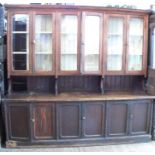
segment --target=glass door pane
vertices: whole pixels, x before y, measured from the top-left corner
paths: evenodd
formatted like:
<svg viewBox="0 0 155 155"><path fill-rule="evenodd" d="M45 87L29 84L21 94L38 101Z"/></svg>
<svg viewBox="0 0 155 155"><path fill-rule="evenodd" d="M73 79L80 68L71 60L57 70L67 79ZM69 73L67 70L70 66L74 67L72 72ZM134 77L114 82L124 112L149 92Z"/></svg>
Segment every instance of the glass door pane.
<svg viewBox="0 0 155 155"><path fill-rule="evenodd" d="M60 33L61 41L61 62L60 66L62 71L77 71L77 47L78 25L78 20L76 15L64 15L62 16L61 17L61 35Z"/></svg>
<svg viewBox="0 0 155 155"><path fill-rule="evenodd" d="M85 16L84 27L84 39L83 37L84 45L84 71L86 72L90 72L99 71L100 55L100 32L100 16L91 15L87 15Z"/></svg>
<svg viewBox="0 0 155 155"><path fill-rule="evenodd" d="M53 55L52 48L52 15L36 15L35 18L35 71L51 71L52 69L52 53Z"/></svg>
<svg viewBox="0 0 155 155"><path fill-rule="evenodd" d="M122 69L122 63L123 47L123 21L124 19L120 17L109 17L108 26L108 34L107 51L107 71L121 71Z"/></svg>
<svg viewBox="0 0 155 155"><path fill-rule="evenodd" d="M12 33L12 51L13 57L12 55L13 61L13 70L29 70L29 32L28 28L29 22L29 15L23 14L17 14L13 16Z"/></svg>
<svg viewBox="0 0 155 155"><path fill-rule="evenodd" d="M128 70L131 71L138 71L142 70L142 62L143 46L143 19L134 17L135 18L130 18L129 25L129 37L128 41L129 39L128 46Z"/></svg>

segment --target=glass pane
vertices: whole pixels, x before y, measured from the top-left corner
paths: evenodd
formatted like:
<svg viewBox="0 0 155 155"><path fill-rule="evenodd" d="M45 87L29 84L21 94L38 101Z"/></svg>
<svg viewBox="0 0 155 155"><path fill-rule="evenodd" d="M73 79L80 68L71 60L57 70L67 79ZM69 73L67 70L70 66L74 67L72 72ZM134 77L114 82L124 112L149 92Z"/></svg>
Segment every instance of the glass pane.
<svg viewBox="0 0 155 155"><path fill-rule="evenodd" d="M61 70L66 70L70 71L77 70L77 37L78 25L77 16L73 15L63 15L61 19Z"/></svg>
<svg viewBox="0 0 155 155"><path fill-rule="evenodd" d="M84 30L85 28L84 41L84 71L98 71L99 69L99 50L100 28L100 17L98 16L86 16L85 19L85 23ZM93 31L92 29L93 27Z"/></svg>
<svg viewBox="0 0 155 155"><path fill-rule="evenodd" d="M28 46L27 48L28 44L28 39L27 34L23 33L17 34L18 33L14 34L13 35L13 52L26 52L28 49L27 50Z"/></svg>
<svg viewBox="0 0 155 155"><path fill-rule="evenodd" d="M99 69L99 55L97 54L87 54L89 55L85 55L84 66L84 70L87 71L91 71L89 72L94 71L98 71Z"/></svg>
<svg viewBox="0 0 155 155"><path fill-rule="evenodd" d="M107 62L107 70L113 70L120 71L122 68L122 56L118 55L108 55Z"/></svg>
<svg viewBox="0 0 155 155"><path fill-rule="evenodd" d="M16 70L27 70L27 55L25 54L13 54L13 69Z"/></svg>
<svg viewBox="0 0 155 155"><path fill-rule="evenodd" d="M51 34L36 34L35 41L35 53L52 53L52 38Z"/></svg>
<svg viewBox="0 0 155 155"><path fill-rule="evenodd" d="M109 18L108 29L108 36L107 53L107 69L108 71L112 70L116 70L118 71L122 70L122 62L123 46L123 18L115 17L111 17Z"/></svg>
<svg viewBox="0 0 155 155"><path fill-rule="evenodd" d="M27 31L28 20L28 18L29 20L28 15L21 14L17 14L13 16L13 31Z"/></svg>
<svg viewBox="0 0 155 155"><path fill-rule="evenodd" d="M77 55L73 54L61 54L61 70L77 70Z"/></svg>
<svg viewBox="0 0 155 155"><path fill-rule="evenodd" d="M38 32L52 32L52 15L36 15L35 20L35 31Z"/></svg>
<svg viewBox="0 0 155 155"><path fill-rule="evenodd" d="M130 55L129 57L128 68L130 70L134 70L132 71L137 70L141 70L142 68L142 55Z"/></svg>
<svg viewBox="0 0 155 155"><path fill-rule="evenodd" d="M48 71L52 70L52 54L36 54L35 57L35 69L41 71Z"/></svg>
<svg viewBox="0 0 155 155"><path fill-rule="evenodd" d="M35 22L35 70L38 71L48 71L52 70L52 15L36 15L35 20L36 24Z"/></svg>
<svg viewBox="0 0 155 155"><path fill-rule="evenodd" d="M128 46L129 48L128 55L129 53L128 58L128 70L131 71L138 70L142 70L142 60L143 44L143 19L137 18L132 18L130 19L129 28L129 42Z"/></svg>

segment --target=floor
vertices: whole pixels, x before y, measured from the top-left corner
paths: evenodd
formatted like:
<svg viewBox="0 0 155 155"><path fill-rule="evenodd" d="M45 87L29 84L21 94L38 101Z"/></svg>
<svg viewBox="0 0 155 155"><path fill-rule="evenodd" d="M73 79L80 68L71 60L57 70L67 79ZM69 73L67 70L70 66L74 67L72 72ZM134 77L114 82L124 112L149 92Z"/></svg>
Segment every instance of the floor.
<svg viewBox="0 0 155 155"><path fill-rule="evenodd" d="M152 142L143 143L127 144L111 145L103 146L99 146L83 147L73 147L57 148L39 148L23 149L10 149L0 148L0 152L32 152L64 152L155 152L155 141L150 141Z"/></svg>

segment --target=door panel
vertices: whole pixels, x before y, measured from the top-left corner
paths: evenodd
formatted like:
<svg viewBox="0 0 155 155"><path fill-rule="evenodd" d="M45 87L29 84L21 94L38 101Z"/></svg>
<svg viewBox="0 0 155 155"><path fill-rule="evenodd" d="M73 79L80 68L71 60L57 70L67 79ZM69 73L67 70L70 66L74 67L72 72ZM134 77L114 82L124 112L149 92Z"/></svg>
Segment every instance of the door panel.
<svg viewBox="0 0 155 155"><path fill-rule="evenodd" d="M117 103L112 103L109 105L108 106L108 127L109 135L112 136L117 136L126 135L127 133L127 117L128 113L127 104L123 103L115 102Z"/></svg>
<svg viewBox="0 0 155 155"><path fill-rule="evenodd" d="M150 117L151 119L150 115L151 115L150 109L151 111L150 107L151 105L146 101L137 101L138 103L133 104L131 115L132 127L132 134L139 134L148 133L149 131L148 132L150 121L151 121Z"/></svg>
<svg viewBox="0 0 155 155"><path fill-rule="evenodd" d="M58 119L59 125L59 134L60 138L79 138L81 133L81 105L79 104L73 103L71 104L60 104L58 107L58 113L59 121Z"/></svg>
<svg viewBox="0 0 155 155"><path fill-rule="evenodd" d="M23 104L21 105L20 105L13 104L8 106L9 120L9 135L10 139L15 140L28 140L29 138L30 132L29 127L30 129L29 123L30 125L30 117L29 108L28 106Z"/></svg>
<svg viewBox="0 0 155 155"><path fill-rule="evenodd" d="M55 125L55 118L54 105L35 105L33 108L34 125L34 138L37 139L53 139L55 137L55 133L54 129Z"/></svg>
<svg viewBox="0 0 155 155"><path fill-rule="evenodd" d="M105 113L105 106L103 104L99 104L96 103L92 104L85 104L85 108L84 121L84 136L102 136L104 132L104 123L105 115L104 117Z"/></svg>

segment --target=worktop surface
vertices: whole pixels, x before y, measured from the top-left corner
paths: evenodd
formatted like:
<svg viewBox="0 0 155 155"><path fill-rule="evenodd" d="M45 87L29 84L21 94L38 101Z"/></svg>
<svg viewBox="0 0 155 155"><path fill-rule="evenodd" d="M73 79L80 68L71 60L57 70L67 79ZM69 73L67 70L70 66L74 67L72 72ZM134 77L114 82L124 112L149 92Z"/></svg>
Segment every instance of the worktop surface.
<svg viewBox="0 0 155 155"><path fill-rule="evenodd" d="M3 101L7 101L7 102L11 101L20 102L30 102L51 101L98 101L115 100L128 100L145 99L155 99L155 96L146 94L147 93L141 92L114 92L102 94L98 93L88 93L84 92L68 93L61 93L57 95L47 94L40 93L36 93L30 92L32 93L16 93L9 95L5 96L3 99Z"/></svg>

